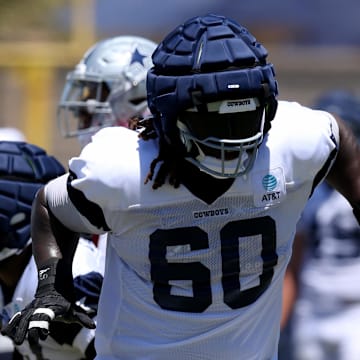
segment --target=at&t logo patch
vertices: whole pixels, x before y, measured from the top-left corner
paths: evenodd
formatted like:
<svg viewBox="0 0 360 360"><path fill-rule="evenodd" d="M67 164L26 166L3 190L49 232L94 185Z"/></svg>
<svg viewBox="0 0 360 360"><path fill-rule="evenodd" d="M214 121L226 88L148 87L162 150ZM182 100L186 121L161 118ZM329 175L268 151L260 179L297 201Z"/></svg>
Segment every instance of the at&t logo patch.
<svg viewBox="0 0 360 360"><path fill-rule="evenodd" d="M254 203L256 207L260 207L271 206L280 203L282 199L286 193L285 181L282 168L277 168L266 171L260 172L255 173L252 178L252 185L253 189Z"/></svg>

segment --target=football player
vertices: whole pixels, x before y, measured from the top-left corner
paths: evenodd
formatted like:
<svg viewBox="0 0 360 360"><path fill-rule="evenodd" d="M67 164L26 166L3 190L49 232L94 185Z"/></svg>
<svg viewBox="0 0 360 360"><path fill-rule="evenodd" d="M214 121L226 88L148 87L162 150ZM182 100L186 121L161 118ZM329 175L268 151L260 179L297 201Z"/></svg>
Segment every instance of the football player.
<svg viewBox="0 0 360 360"><path fill-rule="evenodd" d="M138 118L148 115L146 92L146 78L147 72L152 66L151 56L156 47L155 43L148 39L137 36L124 35L110 38L100 41L87 50L79 62L72 71L68 73L59 104L57 113L58 125L62 135L67 138L77 137L81 147L90 142L92 136L101 128L112 126L133 126L133 122ZM106 235L89 235L83 234L83 236L91 237L99 249L100 262L104 264L104 260L106 249Z"/></svg>
<svg viewBox="0 0 360 360"><path fill-rule="evenodd" d="M0 141L0 328L6 325L12 316L33 300L37 287L37 271L34 259L32 255L32 244L30 233L31 205L36 193L43 184L65 173L63 166L53 157L37 146L25 142L7 141ZM46 331L50 334L46 340L35 343L25 340L22 344L15 347L13 359L40 360L44 359L59 360L70 360L91 359L95 358L94 341L94 330L85 328L77 324L67 324L59 322L53 322ZM97 249L93 243L82 239L78 244L72 269L74 277L74 285L69 284L77 310L83 308L93 319L96 314L98 299L103 275L97 269Z"/></svg>
<svg viewBox="0 0 360 360"><path fill-rule="evenodd" d="M49 274L49 280L40 284L34 302L14 317L3 332L13 334L14 342L20 344L26 335L35 341L53 319L65 318L74 304L62 288L72 280L63 276L71 262L71 250L76 240L62 233L80 232L109 233L104 280L99 306L96 346L98 359L240 359L272 360L277 359L283 279L290 256L297 221L313 190L324 177L351 201L359 219L360 183L360 151L349 129L329 113L312 110L297 103L277 100L278 90L273 65L267 62L267 51L243 26L223 16L211 14L192 18L171 31L158 46L152 56L154 65L147 75L148 104L153 117L140 134L123 127L110 127L97 132L79 156L69 160L69 173L48 183L38 194L34 203L32 228L35 259L40 274ZM53 220L59 225L55 229L48 226Z"/></svg>
<svg viewBox="0 0 360 360"><path fill-rule="evenodd" d="M360 289L356 285L360 272L360 229L351 207L344 197L324 182L317 188L304 211L295 240L298 244L303 244L301 269L299 279L299 297L296 303L292 322L293 338L296 360L351 360L360 359L359 327L360 317ZM358 141L360 140L360 99L354 94L348 91L340 90L333 90L325 93L317 99L314 108L329 111L341 117L352 129ZM295 251L294 256L298 255Z"/></svg>

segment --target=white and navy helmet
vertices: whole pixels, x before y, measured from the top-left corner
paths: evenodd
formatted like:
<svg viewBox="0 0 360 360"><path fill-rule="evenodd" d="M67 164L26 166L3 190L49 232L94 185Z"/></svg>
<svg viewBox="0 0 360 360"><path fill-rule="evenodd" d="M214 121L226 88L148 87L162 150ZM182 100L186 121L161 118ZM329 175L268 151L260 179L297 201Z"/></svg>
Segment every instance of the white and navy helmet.
<svg viewBox="0 0 360 360"><path fill-rule="evenodd" d="M128 120L135 116L141 116L147 108L146 93L146 78L147 72L152 66L151 56L157 44L145 38L136 36L118 36L98 42L88 50L73 71L69 72L65 84L58 107L58 125L63 136L68 137L87 135L87 141L80 141L84 143L88 142L91 136L101 128L115 125L128 126Z"/></svg>
<svg viewBox="0 0 360 360"><path fill-rule="evenodd" d="M41 148L25 142L9 141L0 141L0 261L20 252L30 243L30 222L31 208L35 195L39 188L52 179L65 173L65 169L58 160L48 154Z"/></svg>
<svg viewBox="0 0 360 360"><path fill-rule="evenodd" d="M276 111L278 90L273 65L266 61L268 53L248 30L234 21L223 16L211 14L204 16L194 17L176 28L160 43L153 55L154 66L148 73L147 83L149 108L154 116L154 125L159 136L172 146L186 153L186 159L211 175L222 178L235 177L246 173L252 166L264 134L269 128Z"/></svg>

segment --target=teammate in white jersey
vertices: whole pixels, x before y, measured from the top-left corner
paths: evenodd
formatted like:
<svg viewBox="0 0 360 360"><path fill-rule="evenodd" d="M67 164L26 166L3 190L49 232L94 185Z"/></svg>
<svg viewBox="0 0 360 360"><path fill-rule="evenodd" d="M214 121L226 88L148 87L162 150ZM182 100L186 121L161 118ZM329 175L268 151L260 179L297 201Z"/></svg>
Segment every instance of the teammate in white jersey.
<svg viewBox="0 0 360 360"><path fill-rule="evenodd" d="M360 274L360 229L351 207L343 196L329 187L326 182L317 188L305 209L298 231L296 241L304 245L303 260L300 275L299 292L300 296L295 306L292 324L295 353L295 360L353 360L360 359L359 325L360 321L360 288L356 285ZM336 90L323 94L317 101L314 107L335 113L347 122L353 130L359 142L360 139L360 99L348 91Z"/></svg>
<svg viewBox="0 0 360 360"><path fill-rule="evenodd" d="M65 138L77 137L82 148L91 141L91 136L103 127L116 126L132 126L134 118L143 117L149 114L146 97L146 78L147 72L152 66L151 56L156 47L155 43L149 39L138 36L124 35L109 38L99 41L86 51L82 58L72 71L67 74L66 81L58 106L57 118L60 131ZM105 264L106 240L107 235L91 235L99 250L100 262Z"/></svg>
<svg viewBox="0 0 360 360"><path fill-rule="evenodd" d="M0 328L6 325L12 316L32 301L37 287L37 271L31 248L30 227L31 205L36 193L43 184L65 173L63 166L53 157L37 146L25 142L7 141L0 141L0 296ZM12 359L40 360L44 359L59 360L77 360L91 359L95 358L94 341L95 331L82 327L77 324L66 324L54 321L49 328L50 336L38 344L27 341L15 347ZM81 240L78 245L73 262L74 290L74 300L90 313L92 317L96 315L97 305L102 280L102 276L97 269L97 249L91 241Z"/></svg>
<svg viewBox="0 0 360 360"><path fill-rule="evenodd" d="M360 183L360 151L350 130L328 113L309 109L293 102L277 101L277 85L272 64L266 62L267 51L243 26L223 16L208 15L190 19L166 36L153 53L154 66L147 74L148 103L154 119L143 122L146 126L139 139L136 132L120 127L103 128L82 151L69 162L69 174L50 182L38 194L33 207L33 249L39 273L50 275L46 282L47 289L38 294L32 305L13 318L3 332L12 334L15 343L21 343L26 333L35 341L58 316L67 317L72 304L59 285L72 282L62 276L71 263L72 237L62 235L77 232L109 233L104 281L100 299L96 340L97 360L130 359L226 359L273 360L277 358L283 278L290 256L297 221L314 187L325 177L353 203L359 218ZM58 221L56 229L49 226L50 221Z"/></svg>

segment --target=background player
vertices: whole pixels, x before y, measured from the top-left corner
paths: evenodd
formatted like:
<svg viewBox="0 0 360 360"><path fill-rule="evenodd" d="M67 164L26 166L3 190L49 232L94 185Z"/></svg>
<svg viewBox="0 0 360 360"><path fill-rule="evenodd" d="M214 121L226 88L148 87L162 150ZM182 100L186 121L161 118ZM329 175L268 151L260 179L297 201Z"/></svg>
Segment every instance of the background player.
<svg viewBox="0 0 360 360"><path fill-rule="evenodd" d="M295 257L299 256L302 261L300 269L299 298L296 303L292 325L296 360L354 360L360 358L359 328L360 318L360 288L356 286L360 272L360 228L353 213L353 209L342 195L332 189L326 182L316 189L305 210L298 228L296 239L296 244L303 244L302 253L294 252ZM319 97L314 105L317 109L329 111L341 117L351 128L360 142L360 99L353 93L342 90L332 90Z"/></svg>
<svg viewBox="0 0 360 360"><path fill-rule="evenodd" d="M77 137L82 148L91 141L91 137L101 128L112 126L123 126L128 127L134 119L148 115L146 92L146 78L147 72L152 66L151 56L156 47L154 42L143 37L127 35L113 37L100 41L87 50L81 60L67 76L66 81L58 106L57 118L60 131L65 138ZM90 235L99 248L100 263L105 264L106 236Z"/></svg>
<svg viewBox="0 0 360 360"><path fill-rule="evenodd" d="M0 321L0 328L6 324L15 313L32 301L37 288L37 271L32 252L30 233L30 223L31 207L35 194L43 184L63 174L65 170L61 164L53 157L37 146L23 142L5 141L0 141ZM42 341L38 344L32 344L27 341L15 348L12 360L20 359L37 360L47 359L56 360L68 360L93 359L95 355L94 348L94 330L83 328L79 325L55 322L50 325L50 334L46 341ZM75 255L73 266L74 284L76 296L75 301L93 317L96 315L98 299L102 280L102 276L98 270L97 261L97 249L92 242L82 239L79 243Z"/></svg>

